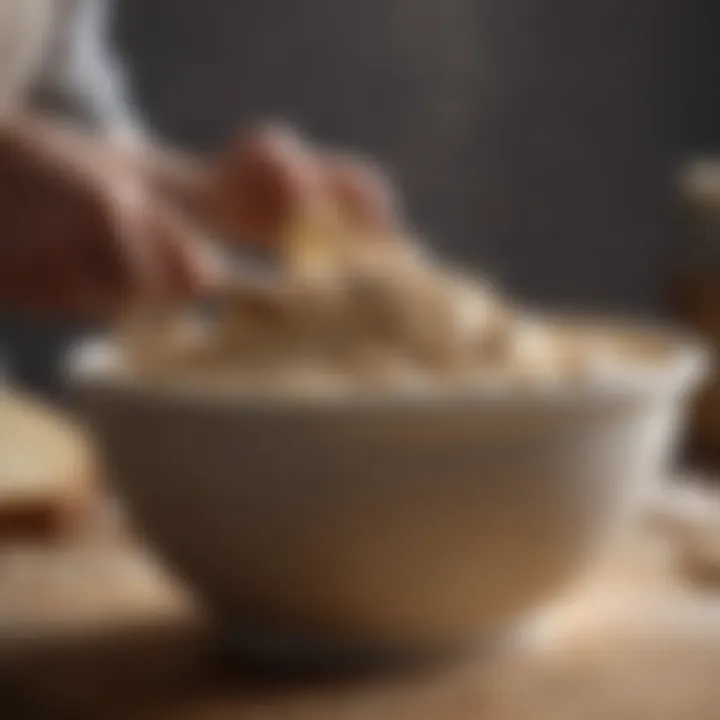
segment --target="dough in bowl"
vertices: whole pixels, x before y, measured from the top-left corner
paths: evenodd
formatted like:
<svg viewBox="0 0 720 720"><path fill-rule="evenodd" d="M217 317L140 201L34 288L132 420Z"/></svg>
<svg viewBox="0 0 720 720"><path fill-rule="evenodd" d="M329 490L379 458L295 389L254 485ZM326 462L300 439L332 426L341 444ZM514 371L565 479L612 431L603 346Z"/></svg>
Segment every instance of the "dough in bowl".
<svg viewBox="0 0 720 720"><path fill-rule="evenodd" d="M125 328L124 343L131 371L141 378L265 393L329 393L386 388L415 390L483 384L504 387L534 385L547 388L612 372L620 357L626 366L633 356L622 352L616 339L612 341L596 332L570 332L521 310L483 279L444 264L403 227L386 233L355 223L324 196L304 203L286 228L279 246L277 266L264 293L246 292L241 284L223 294L216 319L203 321L182 312L159 318L141 317Z"/></svg>

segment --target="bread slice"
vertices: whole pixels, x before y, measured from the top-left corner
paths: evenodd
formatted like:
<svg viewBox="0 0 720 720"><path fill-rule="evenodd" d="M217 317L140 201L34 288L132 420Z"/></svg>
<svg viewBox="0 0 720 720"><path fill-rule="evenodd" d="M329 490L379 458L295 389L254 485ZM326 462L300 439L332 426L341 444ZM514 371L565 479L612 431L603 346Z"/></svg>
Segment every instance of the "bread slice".
<svg viewBox="0 0 720 720"><path fill-rule="evenodd" d="M0 541L12 538L36 538L56 537L77 528L87 516L94 499L92 470L93 466L89 444L83 432L73 421L39 401L8 390L0 390Z"/></svg>

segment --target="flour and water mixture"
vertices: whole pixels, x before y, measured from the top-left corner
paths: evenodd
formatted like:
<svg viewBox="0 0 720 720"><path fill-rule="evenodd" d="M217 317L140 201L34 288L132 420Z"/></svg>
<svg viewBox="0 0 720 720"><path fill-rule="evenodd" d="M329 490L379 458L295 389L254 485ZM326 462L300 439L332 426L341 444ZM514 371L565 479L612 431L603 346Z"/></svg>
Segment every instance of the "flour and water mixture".
<svg viewBox="0 0 720 720"><path fill-rule="evenodd" d="M134 375L157 382L175 381L239 390L274 393L329 394L380 388L419 390L484 385L500 388L532 385L549 387L612 373L622 356L624 369L634 354L620 352L620 343L597 332L568 332L521 311L482 279L444 264L405 228L380 233L356 223L328 201L300 205L283 229L274 271L261 283L233 282L218 293L217 311L211 321L181 311L151 323L147 317L124 328L124 343Z"/></svg>

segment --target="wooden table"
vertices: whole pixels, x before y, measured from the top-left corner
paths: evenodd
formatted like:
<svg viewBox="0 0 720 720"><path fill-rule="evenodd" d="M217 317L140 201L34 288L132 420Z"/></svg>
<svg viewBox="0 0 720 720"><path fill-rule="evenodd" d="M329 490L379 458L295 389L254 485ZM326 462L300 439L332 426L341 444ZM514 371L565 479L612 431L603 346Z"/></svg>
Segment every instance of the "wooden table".
<svg viewBox="0 0 720 720"><path fill-rule="evenodd" d="M221 661L210 628L190 598L167 577L144 549L124 537L92 536L52 547L13 546L0 550L0 719L216 720L466 720L718 720L720 716L720 594L716 595L712 577L703 585L687 578L678 562L678 540L663 531L645 532L578 590L532 623L505 647L428 668L385 677L284 682L257 675Z"/></svg>

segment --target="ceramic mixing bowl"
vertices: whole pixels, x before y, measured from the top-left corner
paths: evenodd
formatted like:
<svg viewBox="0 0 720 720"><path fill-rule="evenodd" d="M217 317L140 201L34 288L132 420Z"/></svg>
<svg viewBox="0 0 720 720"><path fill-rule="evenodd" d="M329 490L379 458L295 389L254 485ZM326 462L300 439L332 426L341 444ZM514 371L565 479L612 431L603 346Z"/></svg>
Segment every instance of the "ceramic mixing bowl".
<svg viewBox="0 0 720 720"><path fill-rule="evenodd" d="M387 392L334 400L255 398L120 380L106 368L112 346L95 342L80 348L73 357L73 375L113 485L126 502L136 524L171 568L197 588L208 605L226 619L283 636L308 638L345 647L399 648L443 646L511 626L558 593L610 545L665 474L681 426L685 400L703 373L703 355L692 346L664 332L613 329L620 342L634 343L647 357L647 363L605 379L557 388L442 392L420 396Z"/></svg>

